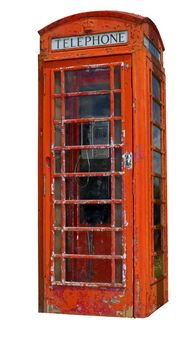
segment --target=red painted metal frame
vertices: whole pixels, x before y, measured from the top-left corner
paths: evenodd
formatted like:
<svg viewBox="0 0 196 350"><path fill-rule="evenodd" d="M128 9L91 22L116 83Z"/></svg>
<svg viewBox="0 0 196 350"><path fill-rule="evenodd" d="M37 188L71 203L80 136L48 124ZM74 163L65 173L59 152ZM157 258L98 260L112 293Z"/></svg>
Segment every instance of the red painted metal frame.
<svg viewBox="0 0 196 350"><path fill-rule="evenodd" d="M168 300L167 224L167 179L166 156L166 122L165 99L165 75L163 65L163 55L164 47L159 33L153 22L147 18L126 13L111 11L102 11L85 13L67 17L48 26L40 31L41 41L39 63L39 176L39 311L52 312L137 317L145 317L149 315ZM51 158L51 147L54 143L54 134L51 130L53 125L61 125L61 145L63 145L64 133L64 124L76 124L88 122L90 118L70 119L53 122L50 112L53 108L53 99L51 94L53 90L53 72L61 68L69 70L74 69L80 69L84 66L105 66L118 64L124 61L124 77L121 83L122 93L122 125L124 147L123 152L133 152L134 158L133 170L124 169L120 172L115 171L113 166L112 178L118 175L124 176L124 189L122 201L114 199L114 181L112 181L112 195L111 200L65 200L65 178L92 176L111 176L111 172L76 172L64 173L64 151L99 148L79 145L56 147L55 150L61 151L62 161L62 173L54 176L62 178L62 186L61 201L55 200L54 195L54 184L51 176L54 172L54 164ZM115 212L115 203L123 203L125 239L122 246L127 247L121 256L126 256L126 286L115 282L115 266L113 266L112 285L107 283L67 282L63 280L64 274L65 242L62 236L67 232L86 232L86 227L54 227L55 232L61 230L62 234L61 254L55 256L61 258L62 283L57 282L54 286L53 246L54 242L51 233L51 224L54 220L54 211L50 203L61 204L63 214L65 204L76 204L88 203L111 203L113 216ZM154 278L154 240L153 211L152 206L154 202L152 160L152 97L152 73L156 75L161 82L162 146L162 191L163 195L161 203L164 208L162 227L164 237L162 251L164 258L164 275L158 279ZM128 30L128 44L119 45L62 50L56 52L51 50L51 38L96 33L100 33L100 28L102 33L124 30ZM104 259L114 261L123 258L115 255L115 244L114 233L123 230L114 226L108 227L88 227L88 232L101 233L108 230L112 236L111 255L82 255L86 259ZM144 34L156 46L160 53L160 62L153 55L143 44ZM90 122L97 121L107 121L111 123L112 134L114 135L114 120L121 120L121 117L112 116L105 118L91 118ZM64 75L62 69L61 78L61 93L54 96L81 96L85 93L63 93ZM98 147L110 149L113 156L115 148L121 148L123 144L113 145L106 144ZM81 255L65 254L72 259L79 259ZM111 98L111 111L115 102ZM64 115L64 103L60 114ZM103 90L103 94L108 93L107 89ZM111 87L113 83L113 73L111 79Z"/></svg>
<svg viewBox="0 0 196 350"><path fill-rule="evenodd" d="M115 283L115 259L122 259L123 267L125 264L125 247L122 256L115 256L115 204L119 203L123 204L123 200L115 200L115 159L114 148L119 147L124 151L124 138L120 145L114 143L114 98L114 94L121 91L120 89L116 90L114 87L114 67L121 67L121 84L123 84L123 74L124 64L116 63L106 64L101 64L84 66L86 65L81 65L74 67L74 71L88 69L105 67L110 68L110 90L102 91L104 90L86 92L64 93L64 72L71 70L73 70L73 66L61 68L61 94L55 94L54 96L63 98L67 96L88 96L106 94L110 94L110 100L111 118L88 118L88 122L92 120L109 119L111 123L111 144L101 145L78 145L64 146L64 129L63 125L67 122L67 119L62 118L61 123L61 142L62 146L54 146L54 124L53 113L51 113L52 149L51 159L52 161L52 167L51 171L52 177L52 185L54 188L54 175L55 151L61 151L62 166L61 171L62 188L61 195L61 200L54 200L54 191L52 194L52 208L53 213L52 228L52 256L51 254L52 263L51 270L54 271L54 258L61 258L61 269L62 275L61 282L54 281L54 273L51 277L52 285L79 285L79 282L69 282L64 280L65 272L64 258L107 259L111 259L112 269L112 282L107 284L107 286L126 286L125 282L126 278L125 273L126 270L123 270L123 279L122 283ZM111 225L112 245L111 249L112 249L110 256L102 255L95 255L65 254L65 239L62 233L62 249L61 255L54 253L54 236L57 228L53 227L54 217L55 217L54 210L55 203L61 205L62 231L64 234L65 220L65 204L104 204L111 204L111 210L112 208L111 216L112 220ZM100 149L111 148L111 172L109 172L109 176L111 176L111 183L112 191L110 200L82 200L78 199L70 200L65 200L65 183L63 175L68 175L64 173L65 165L65 157L64 150ZM51 79L52 83L51 88L51 93L53 97L54 86L53 76L54 78L54 72L60 70L51 70ZM61 105L61 113L64 117L64 104L62 100ZM122 160L122 170L121 175L124 175L124 163ZM94 176L100 176L100 172L94 172ZM79 224L79 213L77 209L77 221ZM124 191L122 187L122 197ZM120 227L121 231L123 231L123 227ZM85 282L81 283L84 287ZM76 175L75 171L72 176ZM87 283L89 287L91 283ZM99 282L99 286L103 284ZM82 118L78 120L81 122ZM118 118L120 121L122 118ZM96 285L94 282L92 285Z"/></svg>

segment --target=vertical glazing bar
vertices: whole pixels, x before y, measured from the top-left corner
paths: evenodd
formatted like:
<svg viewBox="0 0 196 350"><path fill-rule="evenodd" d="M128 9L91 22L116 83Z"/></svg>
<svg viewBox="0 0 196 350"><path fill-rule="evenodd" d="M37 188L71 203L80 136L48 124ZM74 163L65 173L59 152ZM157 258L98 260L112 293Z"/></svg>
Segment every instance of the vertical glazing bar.
<svg viewBox="0 0 196 350"><path fill-rule="evenodd" d="M63 202L65 198L65 179L63 175L61 178L62 179L61 192L61 253L62 255L65 251L66 247L65 246L65 237L64 233L63 228L65 225L65 207L63 203ZM61 153L61 173L64 173L65 169L65 153L63 149L65 137L65 132L63 120L64 118L64 102L62 99L61 108L61 148L62 146ZM65 273L65 267L64 258L61 258L61 281L64 282L66 278ZM64 72L65 71L61 70L61 93L63 96L64 88Z"/></svg>
<svg viewBox="0 0 196 350"><path fill-rule="evenodd" d="M112 201L111 206L111 226L113 229L111 232L111 251L112 257L111 262L112 266L112 282L114 285L115 281L115 261L114 257L115 253L115 201L114 203L115 195L115 178L113 174L115 170L115 156L114 141L115 137L114 122L114 74L114 67L112 64L110 67L110 91L111 89L110 96L110 111L112 119L111 120L111 147L112 145L111 152L111 197Z"/></svg>
<svg viewBox="0 0 196 350"><path fill-rule="evenodd" d="M125 213L125 208L124 201L125 195L124 191L125 185L125 175L122 175L122 200L123 198L122 205L122 253L123 257L122 266L122 283L125 284L126 282L126 258L125 260L126 252L126 239L124 229L124 225L126 220ZM122 122L121 120L122 126L122 154L125 154L125 95L124 97L125 91L125 70L126 64L122 62L120 71L121 73L121 114ZM123 157L122 156L121 168L123 172L125 172L124 161ZM130 98L131 100L131 95Z"/></svg>
<svg viewBox="0 0 196 350"><path fill-rule="evenodd" d="M54 123L54 71L51 71L51 93L52 97L51 102L51 149L51 204L52 202L51 209L51 236L50 234L51 240L51 254L50 252L51 260L51 272L50 270L51 278L51 282L52 284L55 280L55 275L54 271L55 267L53 255L54 253L54 237L55 233L54 229L55 223L55 203L54 205L55 197L55 185L54 172L55 166L54 145L54 141L55 135L54 137L55 132Z"/></svg>

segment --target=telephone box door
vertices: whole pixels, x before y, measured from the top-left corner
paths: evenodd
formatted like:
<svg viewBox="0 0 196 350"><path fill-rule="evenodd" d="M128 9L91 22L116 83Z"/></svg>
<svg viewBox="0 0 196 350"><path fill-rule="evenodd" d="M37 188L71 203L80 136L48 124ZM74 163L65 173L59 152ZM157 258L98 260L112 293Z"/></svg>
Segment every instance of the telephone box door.
<svg viewBox="0 0 196 350"><path fill-rule="evenodd" d="M45 310L51 312L90 314L121 316L132 316L133 310L133 258L132 247L133 225L132 194L132 104L131 73L131 55L49 62L44 64L45 87L44 104L44 129L43 134L44 140L43 161L45 190L44 191L44 278Z"/></svg>

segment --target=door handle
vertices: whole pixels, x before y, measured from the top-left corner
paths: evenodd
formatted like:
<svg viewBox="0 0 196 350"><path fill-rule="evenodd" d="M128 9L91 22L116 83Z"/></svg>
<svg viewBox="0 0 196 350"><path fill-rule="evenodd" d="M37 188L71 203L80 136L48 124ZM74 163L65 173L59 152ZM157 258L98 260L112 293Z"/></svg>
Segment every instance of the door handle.
<svg viewBox="0 0 196 350"><path fill-rule="evenodd" d="M132 152L128 152L124 154L124 164L126 169L132 169L133 167L133 156Z"/></svg>

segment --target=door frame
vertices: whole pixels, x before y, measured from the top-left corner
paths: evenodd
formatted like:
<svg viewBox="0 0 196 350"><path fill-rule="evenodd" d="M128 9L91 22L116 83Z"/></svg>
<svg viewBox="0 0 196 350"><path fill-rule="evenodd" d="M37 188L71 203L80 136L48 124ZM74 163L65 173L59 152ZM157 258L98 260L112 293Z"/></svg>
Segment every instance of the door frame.
<svg viewBox="0 0 196 350"><path fill-rule="evenodd" d="M39 220L39 226L41 226L39 237L39 246L40 292L40 307L41 311L50 312L62 312L69 313L62 307L55 306L55 295L51 290L50 276L51 272L50 259L51 261L51 244L48 234L51 228L50 220L51 214L50 194L51 190L51 170L50 166L51 158L51 130L49 112L51 109L51 69L55 69L61 67L69 67L80 66L97 64L108 64L116 62L123 62L124 77L121 81L124 87L124 91L122 91L122 133L125 143L125 152L133 152L133 133L132 110L131 65L131 55L118 55L116 56L111 56L95 58L88 58L69 60L45 62L43 66L43 80L40 84L40 88L43 99L40 103L40 108L43 113L43 124L42 135L39 134L39 152L40 156L39 167L39 192L42 192L42 202L39 194L39 203L43 203L43 213L40 209ZM126 272L126 287L117 291L116 289L109 294L110 289L103 291L98 301L103 303L103 296L108 301L104 304L109 304L109 300L115 300L112 302L112 313L107 306L103 312L100 310L95 311L91 304L90 310L76 310L70 309L70 313L96 314L124 316L133 316L133 295L134 291L133 278L133 236L134 232L133 227L133 193L132 189L133 169L124 169L125 175L125 179L124 202L125 206L124 215L124 228L126 239L126 247L130 247L125 253L127 264L124 268ZM86 298L93 297L87 292L93 289L86 286L80 287L67 286L73 298L74 290L83 288L83 298L86 294ZM42 122L40 117L40 131Z"/></svg>

